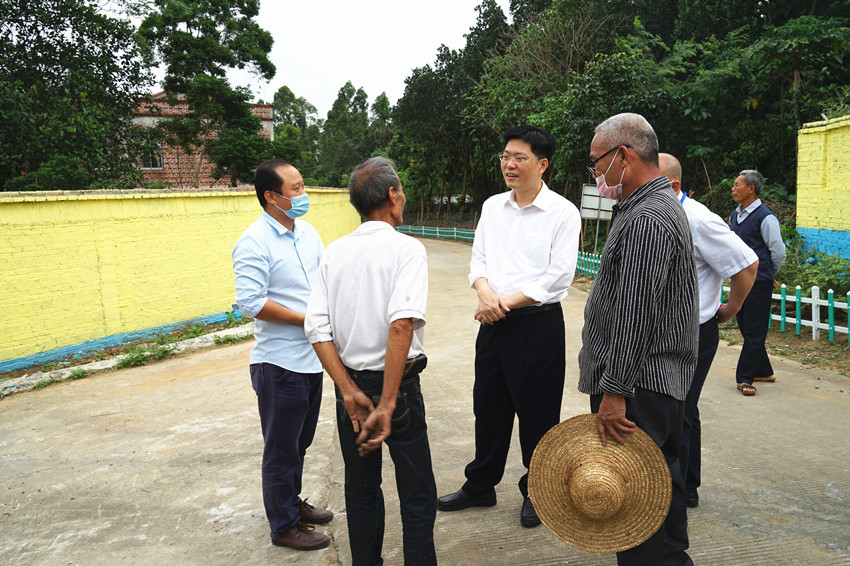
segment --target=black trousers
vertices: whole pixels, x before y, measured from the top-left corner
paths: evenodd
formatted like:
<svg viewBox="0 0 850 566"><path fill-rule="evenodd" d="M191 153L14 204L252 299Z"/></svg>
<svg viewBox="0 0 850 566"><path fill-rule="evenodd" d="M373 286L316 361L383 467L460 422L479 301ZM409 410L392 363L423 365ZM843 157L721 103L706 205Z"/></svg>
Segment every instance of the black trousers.
<svg viewBox="0 0 850 566"><path fill-rule="evenodd" d="M736 382L752 384L754 377L767 377L773 375L773 370L765 348L765 342L767 337L773 288L773 281L756 281L736 316L738 326L744 340L736 371Z"/></svg>
<svg viewBox="0 0 850 566"><path fill-rule="evenodd" d="M688 547L686 495L679 460L679 452L685 403L669 396L636 387L634 398L626 398L626 417L647 433L660 448L670 470L672 482L672 497L670 509L664 522L657 532L643 543L631 549L617 553L618 566L694 566L686 551ZM591 412L597 413L602 400L603 395L590 395Z"/></svg>
<svg viewBox="0 0 850 566"><path fill-rule="evenodd" d="M717 350L719 342L719 334L717 320L713 318L700 325L699 335L698 360L694 375L685 403L680 460L686 492L694 492L701 484L701 425L698 404L701 392Z"/></svg>
<svg viewBox="0 0 850 566"><path fill-rule="evenodd" d="M504 319L492 325L481 325L476 343L475 376L473 395L475 422L475 458L465 468L466 482L462 488L465 493L474 496L489 491L501 481L507 460L515 415L519 422L519 435L523 464L527 469L537 443L549 429L559 423L565 376L565 335L563 313L558 304L555 308L527 316ZM523 497L527 497L527 471L518 482Z"/></svg>

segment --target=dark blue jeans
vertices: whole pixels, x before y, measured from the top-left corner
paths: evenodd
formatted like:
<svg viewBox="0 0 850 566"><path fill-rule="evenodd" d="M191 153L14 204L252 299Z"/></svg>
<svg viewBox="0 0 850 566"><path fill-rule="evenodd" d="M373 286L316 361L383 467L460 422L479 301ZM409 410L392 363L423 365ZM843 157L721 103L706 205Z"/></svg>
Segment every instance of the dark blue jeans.
<svg viewBox="0 0 850 566"><path fill-rule="evenodd" d="M636 387L634 397L626 399L626 417L647 433L660 448L671 473L672 487L672 497L670 509L663 524L656 533L643 543L631 549L617 553L618 566L694 566L686 551L688 547L686 496L679 458L684 408L684 403L670 396ZM591 412L597 413L602 399L603 395L591 395Z"/></svg>
<svg viewBox="0 0 850 566"><path fill-rule="evenodd" d="M433 534L436 512L436 491L425 419L425 410L418 373L405 376L399 389L395 411L392 417L391 433L385 441L394 464L403 529L403 552L405 565L437 565ZM384 564L381 555L384 533L385 515L384 500L381 486L382 448L361 457L357 451L356 438L351 421L341 397L340 391L336 387L337 421L341 450L345 465L345 496L347 521L353 566L370 566ZM348 371L358 387L377 404L381 395L383 384L382 372L358 371Z"/></svg>
<svg viewBox="0 0 850 566"><path fill-rule="evenodd" d="M699 335L698 360L693 379L685 401L685 410L683 422L682 439L680 450L680 461L686 492L695 492L701 483L701 425L698 404L701 392L718 347L719 341L718 321L713 318L700 325Z"/></svg>
<svg viewBox="0 0 850 566"><path fill-rule="evenodd" d="M271 531L271 537L279 536L294 527L300 519L300 496L304 458L307 449L312 442L316 430L322 394L322 372L307 374L293 372L272 364L263 363L250 365L252 384L257 395L259 412L264 441L264 448L262 464L262 484L264 504Z"/></svg>

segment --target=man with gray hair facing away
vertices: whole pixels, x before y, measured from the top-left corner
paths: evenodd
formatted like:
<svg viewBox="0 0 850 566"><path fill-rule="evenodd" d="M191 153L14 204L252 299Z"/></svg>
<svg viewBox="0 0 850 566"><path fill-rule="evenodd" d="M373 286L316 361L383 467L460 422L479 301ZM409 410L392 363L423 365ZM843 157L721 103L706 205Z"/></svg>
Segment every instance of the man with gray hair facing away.
<svg viewBox="0 0 850 566"><path fill-rule="evenodd" d="M590 395L591 411L597 414L597 428L603 446L611 439L624 444L623 437L638 427L647 433L659 447L669 467L672 481L672 502L664 524L649 539L634 548L617 553L618 565L692 566L688 553L686 499L679 460L684 404L697 360L698 320L697 281L691 237L685 213L676 200L669 180L659 171L657 138L650 124L639 114L618 114L597 125L590 149L589 168L602 194L620 200L614 207L609 234L601 257L600 268L586 303L579 364L579 391Z"/></svg>
<svg viewBox="0 0 850 566"><path fill-rule="evenodd" d="M786 260L786 249L781 237L779 222L771 210L758 198L764 183L761 173L754 170L743 170L737 177L732 188L732 198L740 204L730 216L730 227L756 254L759 260L758 271L755 282L737 315L738 326L744 340L736 371L737 388L746 396L756 395L753 381L772 382L776 380L765 346L768 329L773 288L776 284L774 277Z"/></svg>
<svg viewBox="0 0 850 566"><path fill-rule="evenodd" d="M354 566L382 565L381 550L384 533L385 512L381 483L381 445L385 441L394 463L402 519L404 564L409 565L436 565L433 531L436 513L436 491L419 377L426 364L423 343L428 284L427 257L422 243L393 229L402 224L406 199L392 161L376 156L360 164L352 174L349 185L350 201L365 221L354 232L330 244L322 259L307 308L305 331L326 371L336 384L337 425L345 469L345 495L349 542Z"/></svg>
<svg viewBox="0 0 850 566"><path fill-rule="evenodd" d="M701 483L701 427L698 404L701 392L719 344L719 333L718 324L730 320L739 310L750 290L755 279L759 262L755 254L737 235L733 233L722 219L702 204L689 197L681 190L682 168L680 162L672 155L662 152L659 156L660 169L668 178L687 216L693 240L698 282L700 316L698 360L694 376L686 399L680 457L682 472L686 490L688 507L698 507L699 498L697 490ZM730 294L727 303L721 303L721 292L722 280L731 278Z"/></svg>

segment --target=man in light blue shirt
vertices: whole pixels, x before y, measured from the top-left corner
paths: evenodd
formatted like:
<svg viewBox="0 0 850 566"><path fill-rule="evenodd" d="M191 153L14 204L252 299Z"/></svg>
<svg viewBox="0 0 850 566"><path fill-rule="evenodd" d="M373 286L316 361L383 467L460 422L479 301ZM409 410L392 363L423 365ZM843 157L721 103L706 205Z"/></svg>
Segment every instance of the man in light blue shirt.
<svg viewBox="0 0 850 566"><path fill-rule="evenodd" d="M233 250L236 297L234 308L255 319L254 334L257 342L250 355L250 375L257 398L264 443L262 470L263 497L273 544L303 550L313 550L328 547L330 538L316 531L311 524L327 523L334 517L330 511L315 508L300 497L304 457L316 430L322 394L322 367L304 333L304 317L313 279L323 253L323 245L317 231L308 223L297 218L307 212L309 201L301 175L292 165L280 160L269 160L260 165L255 172L256 193L264 212L241 236Z"/></svg>

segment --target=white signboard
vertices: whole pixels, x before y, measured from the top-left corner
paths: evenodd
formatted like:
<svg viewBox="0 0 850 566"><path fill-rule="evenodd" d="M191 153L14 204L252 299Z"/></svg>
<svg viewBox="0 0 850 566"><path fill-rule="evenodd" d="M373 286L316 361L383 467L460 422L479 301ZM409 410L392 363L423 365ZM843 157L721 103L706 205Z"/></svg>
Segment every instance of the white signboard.
<svg viewBox="0 0 850 566"><path fill-rule="evenodd" d="M581 204L581 218L592 220L610 220L612 215L612 206L618 201L602 197L595 185L583 184Z"/></svg>

